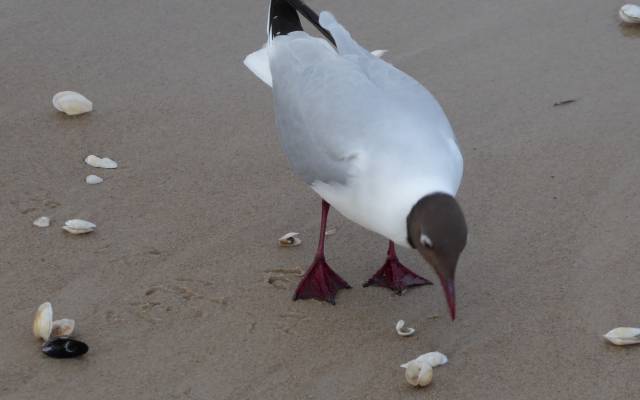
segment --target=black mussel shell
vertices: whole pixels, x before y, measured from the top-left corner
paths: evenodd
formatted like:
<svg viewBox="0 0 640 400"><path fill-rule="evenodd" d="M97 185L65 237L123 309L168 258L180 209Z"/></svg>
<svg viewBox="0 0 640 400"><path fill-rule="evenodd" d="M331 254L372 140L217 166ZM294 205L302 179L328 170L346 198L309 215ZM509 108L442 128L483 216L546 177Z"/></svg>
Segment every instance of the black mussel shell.
<svg viewBox="0 0 640 400"><path fill-rule="evenodd" d="M42 352L46 354L47 356L55 358L71 358L80 356L86 353L90 348L83 342L66 337L57 337L45 342L42 346Z"/></svg>

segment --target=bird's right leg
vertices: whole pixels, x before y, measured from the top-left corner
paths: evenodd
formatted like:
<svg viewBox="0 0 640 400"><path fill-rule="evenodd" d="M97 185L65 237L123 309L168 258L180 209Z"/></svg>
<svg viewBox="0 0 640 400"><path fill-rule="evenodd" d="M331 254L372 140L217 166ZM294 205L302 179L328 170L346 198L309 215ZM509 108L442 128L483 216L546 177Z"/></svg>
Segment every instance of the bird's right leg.
<svg viewBox="0 0 640 400"><path fill-rule="evenodd" d="M293 300L313 298L335 304L335 297L339 289L348 288L352 287L329 267L325 260L324 253L324 244L327 218L330 206L326 201L322 200L322 213L319 243L314 260L306 272L299 284L294 294Z"/></svg>

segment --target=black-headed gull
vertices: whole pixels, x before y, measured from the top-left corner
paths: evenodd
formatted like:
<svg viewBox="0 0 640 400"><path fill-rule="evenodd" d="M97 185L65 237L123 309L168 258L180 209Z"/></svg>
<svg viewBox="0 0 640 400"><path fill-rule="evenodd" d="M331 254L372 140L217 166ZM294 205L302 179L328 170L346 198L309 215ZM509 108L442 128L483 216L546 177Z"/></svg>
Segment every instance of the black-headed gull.
<svg viewBox="0 0 640 400"><path fill-rule="evenodd" d="M331 205L347 218L389 239L386 262L364 286L373 285L387 287L399 293L408 287L432 283L402 265L396 256L394 243L416 249L436 271L443 286L452 319L455 315L454 275L459 257L467 242L466 222L455 196L462 179L463 160L447 117L434 97L418 82L360 46L329 12L317 14L299 0L271 0L268 22L267 45L246 57L245 65L273 89L276 119L280 140L292 168L323 199L320 239L315 258L296 290L294 299L314 298L334 303L337 290L351 287L327 265L324 255L324 242L327 214ZM303 31L298 12L315 25L330 41L310 36Z"/></svg>

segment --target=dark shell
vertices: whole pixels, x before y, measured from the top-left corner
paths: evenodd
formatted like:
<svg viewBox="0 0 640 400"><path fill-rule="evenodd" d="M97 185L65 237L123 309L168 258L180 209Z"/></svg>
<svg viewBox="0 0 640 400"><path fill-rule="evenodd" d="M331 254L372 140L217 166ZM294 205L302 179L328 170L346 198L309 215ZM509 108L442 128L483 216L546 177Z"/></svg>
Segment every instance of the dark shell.
<svg viewBox="0 0 640 400"><path fill-rule="evenodd" d="M42 347L42 352L46 354L47 356L55 358L71 358L80 356L86 353L89 349L87 345L83 342L66 337L56 337L44 343Z"/></svg>

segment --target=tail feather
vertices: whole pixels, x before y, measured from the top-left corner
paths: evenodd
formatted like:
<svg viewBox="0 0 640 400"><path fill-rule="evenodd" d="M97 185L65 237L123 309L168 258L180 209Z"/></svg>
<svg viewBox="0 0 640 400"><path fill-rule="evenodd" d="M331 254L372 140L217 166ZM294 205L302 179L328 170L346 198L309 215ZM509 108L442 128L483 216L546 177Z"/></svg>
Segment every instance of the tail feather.
<svg viewBox="0 0 640 400"><path fill-rule="evenodd" d="M267 33L268 35L268 42L270 42L273 37L287 34L294 31L302 31L303 29L298 15L295 9L285 0L271 0L270 4Z"/></svg>
<svg viewBox="0 0 640 400"><path fill-rule="evenodd" d="M336 41L333 35L329 31L330 29L339 40L340 47L354 46L351 42L354 43L349 34L342 26L338 24L334 17L328 13L322 13L320 17L301 0L271 0L268 17L267 42L267 46L260 49L248 55L244 60L245 66L250 70L267 85L272 87L272 77L269 64L268 47L274 37L281 35L286 35L292 32L303 30L298 13L302 15L308 20L336 47ZM377 57L381 57L387 50L375 50L371 53ZM322 25L319 23L322 18ZM326 26L329 30L325 29Z"/></svg>
<svg viewBox="0 0 640 400"><path fill-rule="evenodd" d="M303 29L298 14L299 13L319 30L331 43L335 45L335 41L330 33L320 25L318 14L309 7L301 0L271 0L270 6L268 26L268 38L269 42L274 36L285 35L294 31L302 31Z"/></svg>

